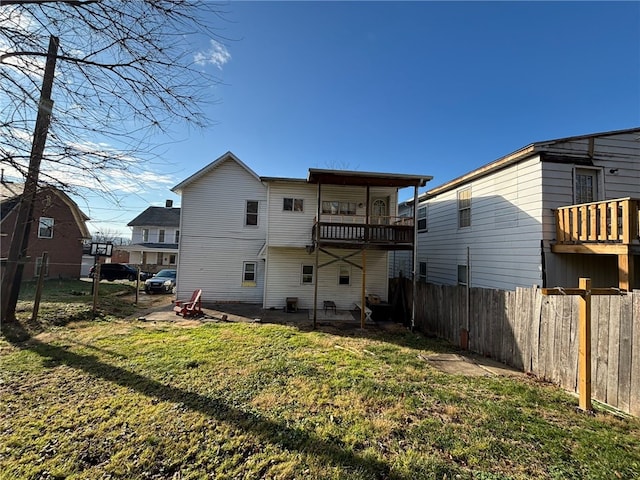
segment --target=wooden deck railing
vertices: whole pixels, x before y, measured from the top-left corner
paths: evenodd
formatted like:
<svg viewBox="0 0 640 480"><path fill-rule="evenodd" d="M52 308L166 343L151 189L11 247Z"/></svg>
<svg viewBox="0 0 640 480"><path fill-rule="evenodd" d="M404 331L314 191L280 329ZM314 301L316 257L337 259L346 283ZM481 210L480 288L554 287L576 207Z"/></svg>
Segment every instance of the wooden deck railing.
<svg viewBox="0 0 640 480"><path fill-rule="evenodd" d="M311 238L316 239L316 229L319 229L318 234L318 241L338 242L356 244L372 243L377 244L412 244L414 240L413 225L400 224L363 224L347 223L325 222L319 222L314 225Z"/></svg>
<svg viewBox="0 0 640 480"><path fill-rule="evenodd" d="M558 208L555 213L556 217L556 239L558 244L599 243L615 243L628 245L639 242L640 237L639 224L639 212L640 200L629 198L621 198L610 200L569 206Z"/></svg>

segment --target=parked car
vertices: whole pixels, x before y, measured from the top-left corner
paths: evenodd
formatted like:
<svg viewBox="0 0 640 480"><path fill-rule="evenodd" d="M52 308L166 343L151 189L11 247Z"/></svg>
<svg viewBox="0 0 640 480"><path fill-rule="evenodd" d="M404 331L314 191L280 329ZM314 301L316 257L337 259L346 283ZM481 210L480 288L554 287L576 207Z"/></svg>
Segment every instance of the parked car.
<svg viewBox="0 0 640 480"><path fill-rule="evenodd" d="M132 281L137 278L137 270L134 268L126 264L114 263L105 263L100 265L100 280L105 279L109 281L124 279ZM96 264L90 268L89 276L94 279L96 268Z"/></svg>
<svg viewBox="0 0 640 480"><path fill-rule="evenodd" d="M148 294L155 292L169 293L173 291L176 285L176 269L164 269L161 270L151 278L145 281L145 292Z"/></svg>

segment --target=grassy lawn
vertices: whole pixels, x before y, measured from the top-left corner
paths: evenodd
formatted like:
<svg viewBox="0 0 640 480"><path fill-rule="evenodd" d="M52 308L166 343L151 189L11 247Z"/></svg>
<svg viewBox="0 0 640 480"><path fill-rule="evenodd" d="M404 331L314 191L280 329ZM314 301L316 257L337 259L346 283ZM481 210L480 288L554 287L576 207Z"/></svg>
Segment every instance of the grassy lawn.
<svg viewBox="0 0 640 480"><path fill-rule="evenodd" d="M152 323L121 319L135 314L135 308L121 299L113 303L130 312L60 325L60 321L52 322L27 341L0 341L0 479L106 478L151 479L485 479L528 478L591 479L640 479L640 421L600 411L590 415L575 411L576 399L557 388L528 377L466 377L441 373L422 360L421 356L448 351L444 343L407 332L302 330L284 325L249 323ZM47 312L63 310L61 297L47 297Z"/></svg>

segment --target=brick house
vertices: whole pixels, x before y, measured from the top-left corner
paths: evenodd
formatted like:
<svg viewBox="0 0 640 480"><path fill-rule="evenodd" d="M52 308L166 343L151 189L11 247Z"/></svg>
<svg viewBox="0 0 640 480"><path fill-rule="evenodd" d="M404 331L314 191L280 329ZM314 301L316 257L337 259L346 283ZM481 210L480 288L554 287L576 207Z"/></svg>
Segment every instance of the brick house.
<svg viewBox="0 0 640 480"><path fill-rule="evenodd" d="M61 278L80 278L83 253L83 240L91 238L85 222L89 219L72 199L59 189L49 186L38 189L33 210L33 222L29 235L26 261L22 279L27 280L38 276L41 267L43 251L49 253L45 267L45 276ZM12 236L15 230L18 210L25 184L2 181L0 185L0 258L7 259Z"/></svg>

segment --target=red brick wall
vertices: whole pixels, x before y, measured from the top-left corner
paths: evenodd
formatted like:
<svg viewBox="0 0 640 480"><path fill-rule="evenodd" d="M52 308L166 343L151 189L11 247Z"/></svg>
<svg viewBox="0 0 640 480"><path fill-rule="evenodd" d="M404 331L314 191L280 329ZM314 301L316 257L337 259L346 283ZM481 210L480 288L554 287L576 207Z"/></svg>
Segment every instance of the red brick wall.
<svg viewBox="0 0 640 480"><path fill-rule="evenodd" d="M82 258L82 235L68 205L54 193L49 190L42 190L37 195L33 214L34 220L31 226L27 254L29 258L25 264L23 274L23 280L29 280L34 278L36 269L36 258L41 257L44 251L48 252L49 263L48 278L79 278ZM17 207L2 221L2 233L8 235L1 238L1 256L7 258L10 242L14 231L17 212ZM39 217L54 218L53 238L38 238Z"/></svg>

